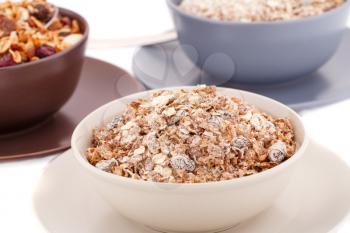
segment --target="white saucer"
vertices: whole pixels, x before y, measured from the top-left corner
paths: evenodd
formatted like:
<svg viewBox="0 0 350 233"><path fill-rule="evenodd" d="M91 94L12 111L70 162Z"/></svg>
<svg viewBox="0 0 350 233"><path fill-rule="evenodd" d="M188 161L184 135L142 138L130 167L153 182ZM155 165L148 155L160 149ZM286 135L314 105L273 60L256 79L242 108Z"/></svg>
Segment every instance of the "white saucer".
<svg viewBox="0 0 350 233"><path fill-rule="evenodd" d="M347 30L340 46L333 58L316 72L310 75L289 82L274 84L268 83L263 85L243 84L238 84L230 77L220 80L207 76L192 64L182 49L186 50L188 55L194 60L199 59L195 47L187 46L180 48L178 41L174 41L140 48L134 55L133 60L133 71L135 76L147 87L151 89L161 88L174 86L193 85L204 83L220 86L236 88L250 91L270 97L279 101L297 110L303 110L326 105L344 100L350 98L350 94L349 90L350 86L349 70L350 64L350 30Z"/></svg>
<svg viewBox="0 0 350 233"><path fill-rule="evenodd" d="M311 143L306 156L295 177L288 187L285 193L277 200L275 205L260 215L231 229L224 232L228 233L327 233L336 229L345 218L350 208L350 187L349 183L350 177L350 169L337 155L314 143ZM70 150L49 164L40 181L33 198L35 211L43 226L51 233L153 233L154 231L129 221L114 212L112 208L92 190L80 170Z"/></svg>

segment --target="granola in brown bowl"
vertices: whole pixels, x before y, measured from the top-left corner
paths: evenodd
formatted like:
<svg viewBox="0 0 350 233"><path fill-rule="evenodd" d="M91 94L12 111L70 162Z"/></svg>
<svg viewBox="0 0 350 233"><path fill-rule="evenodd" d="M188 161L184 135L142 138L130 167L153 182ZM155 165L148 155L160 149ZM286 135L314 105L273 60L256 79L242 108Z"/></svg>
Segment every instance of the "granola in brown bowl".
<svg viewBox="0 0 350 233"><path fill-rule="evenodd" d="M52 55L72 46L82 39L83 37L79 24L77 20L60 14L59 9L49 3L45 0L26 0L18 2L7 1L0 3L0 67L5 67L24 63L38 60Z"/></svg>
<svg viewBox="0 0 350 233"><path fill-rule="evenodd" d="M188 90L162 90L154 93L148 98L135 100L129 104L123 114L117 116L109 123L94 130L91 146L87 151L87 160L97 168L117 175L147 181L178 183L200 183L233 179L258 173L274 167L288 159L295 153L296 149L295 133L291 122L284 118L276 118L259 110L253 106L236 97L231 97L220 95L213 86L201 86Z"/></svg>

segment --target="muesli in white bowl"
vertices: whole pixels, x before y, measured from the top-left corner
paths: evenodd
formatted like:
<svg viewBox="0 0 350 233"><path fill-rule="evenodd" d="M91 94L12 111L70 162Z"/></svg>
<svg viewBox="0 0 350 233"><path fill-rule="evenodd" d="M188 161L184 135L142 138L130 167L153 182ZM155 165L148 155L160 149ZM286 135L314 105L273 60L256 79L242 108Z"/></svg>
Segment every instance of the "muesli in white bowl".
<svg viewBox="0 0 350 233"><path fill-rule="evenodd" d="M305 152L308 140L302 121L294 111L284 105L273 100L256 94L227 88L203 87L178 87L166 89L142 92L116 100L98 109L85 118L77 127L72 136L72 148L79 165L85 173L87 182L91 182L91 187L122 215L136 222L164 232L212 232L231 227L258 214L273 204L288 184ZM161 145L161 135L172 140L167 147ZM103 149L106 142L116 146L115 150ZM182 147L189 148L192 143L197 144L192 154ZM196 119L200 121L197 127L188 126L186 122L194 123ZM221 106L227 106L229 114L224 113ZM203 116L216 116L202 121ZM240 121L244 127L236 127ZM146 160L152 165L146 168ZM190 102L199 107L192 108ZM227 133L222 133L221 129L227 129ZM226 140L233 144L224 145ZM267 145L260 145L264 139ZM255 128L246 131L245 127ZM260 148L265 153L258 153ZM252 169L255 165L260 168Z"/></svg>
<svg viewBox="0 0 350 233"><path fill-rule="evenodd" d="M113 120L104 126L94 130L91 146L87 151L87 158L91 164L104 171L122 176L149 181L179 183L199 183L233 179L258 173L274 167L294 155L296 146L294 130L288 118L277 118L262 112L238 98L225 96L218 94L215 87L208 87L204 86L189 90L163 90L154 93L148 98L135 100L129 104L122 114L115 116Z"/></svg>

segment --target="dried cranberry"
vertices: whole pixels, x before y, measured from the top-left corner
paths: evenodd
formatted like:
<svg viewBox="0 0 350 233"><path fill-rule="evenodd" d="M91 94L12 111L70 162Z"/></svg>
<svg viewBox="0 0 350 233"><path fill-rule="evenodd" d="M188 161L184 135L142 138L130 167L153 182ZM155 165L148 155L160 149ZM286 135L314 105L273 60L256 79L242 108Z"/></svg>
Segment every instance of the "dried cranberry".
<svg viewBox="0 0 350 233"><path fill-rule="evenodd" d="M15 31L16 29L16 25L15 21L14 21L10 19L4 15L1 15L0 13L0 31L4 32L2 33L4 34L0 36L9 35L11 31Z"/></svg>
<svg viewBox="0 0 350 233"><path fill-rule="evenodd" d="M53 15L51 11L50 10L49 6L45 4L37 4L34 6L35 10L33 16L37 18L39 20L43 22L47 22L51 19Z"/></svg>
<svg viewBox="0 0 350 233"><path fill-rule="evenodd" d="M44 58L55 54L56 52L54 48L48 45L40 45L40 46L36 48L35 55L40 58Z"/></svg>
<svg viewBox="0 0 350 233"><path fill-rule="evenodd" d="M7 53L1 56L0 57L0 67L6 67L11 66L16 64L12 57L10 53Z"/></svg>
<svg viewBox="0 0 350 233"><path fill-rule="evenodd" d="M18 44L13 44L10 46L11 50L16 51L23 51L23 48Z"/></svg>
<svg viewBox="0 0 350 233"><path fill-rule="evenodd" d="M72 22L70 18L68 17L62 17L60 20L63 25L66 25L71 26Z"/></svg>

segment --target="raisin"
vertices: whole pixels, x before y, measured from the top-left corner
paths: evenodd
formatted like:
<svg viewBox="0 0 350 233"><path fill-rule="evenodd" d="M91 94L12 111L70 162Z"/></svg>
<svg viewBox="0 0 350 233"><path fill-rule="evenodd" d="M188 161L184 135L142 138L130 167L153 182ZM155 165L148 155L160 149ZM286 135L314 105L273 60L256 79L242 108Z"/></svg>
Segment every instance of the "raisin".
<svg viewBox="0 0 350 233"><path fill-rule="evenodd" d="M66 25L71 26L72 22L70 18L68 17L62 17L60 20L63 25Z"/></svg>
<svg viewBox="0 0 350 233"><path fill-rule="evenodd" d="M287 154L286 147L285 143L279 140L269 148L269 152L268 157L271 162L277 163L281 163L285 158Z"/></svg>
<svg viewBox="0 0 350 233"><path fill-rule="evenodd" d="M0 57L0 67L6 67L11 66L16 64L12 57L10 53L7 53L1 56Z"/></svg>
<svg viewBox="0 0 350 233"><path fill-rule="evenodd" d="M183 155L176 155L171 158L171 164L174 169L179 170L184 170L189 171L191 172L195 170L195 162L188 157L189 156Z"/></svg>
<svg viewBox="0 0 350 233"><path fill-rule="evenodd" d="M48 5L44 4L37 4L34 6L35 10L33 16L37 18L39 20L46 23L47 22L51 19L53 15L52 14Z"/></svg>
<svg viewBox="0 0 350 233"><path fill-rule="evenodd" d="M237 137L235 140L234 138L233 145L234 147L240 150L245 148L249 143L249 140L246 138L242 136Z"/></svg>
<svg viewBox="0 0 350 233"><path fill-rule="evenodd" d="M48 45L40 45L40 46L36 48L35 55L40 58L44 58L55 54L56 52L54 48Z"/></svg>

